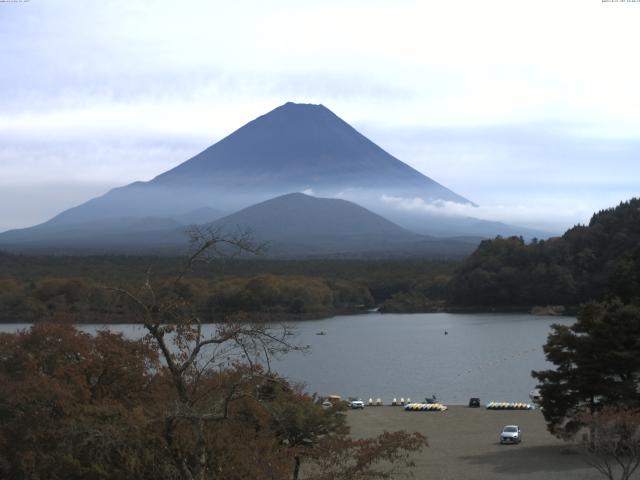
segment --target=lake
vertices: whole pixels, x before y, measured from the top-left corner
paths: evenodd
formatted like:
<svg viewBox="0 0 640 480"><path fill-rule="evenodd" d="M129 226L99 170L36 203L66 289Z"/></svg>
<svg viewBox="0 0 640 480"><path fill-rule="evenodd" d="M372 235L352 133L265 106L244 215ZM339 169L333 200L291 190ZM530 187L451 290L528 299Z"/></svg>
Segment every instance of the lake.
<svg viewBox="0 0 640 480"><path fill-rule="evenodd" d="M380 397L387 403L393 398L409 397L416 402L434 394L439 401L450 404L467 404L469 397L479 397L483 403L490 401L529 401L528 395L536 383L530 374L531 370L548 368L542 349L553 323L568 325L574 322L574 318L536 316L524 314L386 314L371 313L294 322L297 334L291 339L301 345L311 345L308 353L294 352L272 362L273 369L295 382L305 381L309 392L360 397L365 400ZM111 330L124 332L135 339L143 333L140 325L110 325ZM0 331L13 331L29 326L22 324L0 324ZM92 332L101 326L82 324L81 329Z"/></svg>

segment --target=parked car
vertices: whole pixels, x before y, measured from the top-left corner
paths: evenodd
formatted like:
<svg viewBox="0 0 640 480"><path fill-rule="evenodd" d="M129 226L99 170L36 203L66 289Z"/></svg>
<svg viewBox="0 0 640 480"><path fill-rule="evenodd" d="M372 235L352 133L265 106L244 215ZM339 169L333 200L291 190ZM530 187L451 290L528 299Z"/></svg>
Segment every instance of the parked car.
<svg viewBox="0 0 640 480"><path fill-rule="evenodd" d="M522 439L521 431L518 425L506 425L503 429L500 435L500 444L513 444L520 443Z"/></svg>
<svg viewBox="0 0 640 480"><path fill-rule="evenodd" d="M355 400L350 402L350 407L353 409L364 409L364 402L361 400Z"/></svg>

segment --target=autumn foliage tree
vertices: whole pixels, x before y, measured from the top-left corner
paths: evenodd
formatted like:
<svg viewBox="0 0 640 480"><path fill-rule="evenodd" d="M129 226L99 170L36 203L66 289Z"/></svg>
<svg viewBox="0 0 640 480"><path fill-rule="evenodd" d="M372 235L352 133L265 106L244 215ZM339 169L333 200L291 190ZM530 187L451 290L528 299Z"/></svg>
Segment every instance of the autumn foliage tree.
<svg viewBox="0 0 640 480"><path fill-rule="evenodd" d="M71 325L41 323L16 334L0 334L0 478L16 479L183 479L186 475L176 459L189 462L200 449L198 442L203 440L206 450L204 478L221 478L227 480L296 478L303 465L305 478L327 479L390 478L412 464L409 454L425 446L424 438L418 434L396 432L367 440L351 440L342 408L324 409L316 399L256 365L242 365L208 370L198 382L188 414L176 421L179 400L171 373L163 366L156 352L143 340L134 340L106 331L91 335L79 331ZM210 413L211 417L203 420L202 435L193 422L191 412ZM175 422L170 431L173 439L167 439L167 421Z"/></svg>
<svg viewBox="0 0 640 480"><path fill-rule="evenodd" d="M377 437L364 439L353 439L347 436L328 436L322 439L313 456L315 470L307 477L311 480L361 480L376 479L383 480L400 478L410 473L410 468L414 466L412 454L421 450L427 445L426 438L419 433L415 432L411 434L401 431L385 432Z"/></svg>
<svg viewBox="0 0 640 480"><path fill-rule="evenodd" d="M585 413L581 419L588 433L578 444L579 450L584 456L588 464L594 468L609 480L629 480L640 467L640 410L621 407L609 406L595 413Z"/></svg>
<svg viewBox="0 0 640 480"><path fill-rule="evenodd" d="M172 467L166 460L166 452L156 432L157 399L164 396L163 379L151 373L159 368L157 354L144 343L127 340L120 335L104 331L92 336L79 332L70 324L37 324L29 330L13 334L0 334L0 477L15 479L39 478L43 479L82 478L166 478Z"/></svg>
<svg viewBox="0 0 640 480"><path fill-rule="evenodd" d="M55 324L40 323L16 334L0 334L0 478L49 480L76 479L137 479L224 480L297 478L302 464L309 467L304 477L322 479L389 478L381 475L412 465L408 455L427 444L421 435L397 432L366 441L351 439L341 408L324 410L317 400L268 370L270 357L298 348L290 343L287 327L237 315L215 324L204 324L185 281L195 264L205 261L222 246L251 250L251 245L242 237L230 240L218 237L211 231L195 231L193 251L182 270L171 279L154 279L151 270L138 288L112 287L108 289L141 323L147 334L137 341L105 330L92 335L82 332L60 317Z"/></svg>

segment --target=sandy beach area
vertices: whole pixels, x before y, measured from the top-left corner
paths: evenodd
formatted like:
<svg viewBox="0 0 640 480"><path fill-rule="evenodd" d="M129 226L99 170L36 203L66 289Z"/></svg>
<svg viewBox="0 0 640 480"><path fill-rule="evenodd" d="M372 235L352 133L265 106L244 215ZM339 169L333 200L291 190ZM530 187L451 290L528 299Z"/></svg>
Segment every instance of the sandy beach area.
<svg viewBox="0 0 640 480"><path fill-rule="evenodd" d="M404 411L402 407L367 407L363 410L349 410L348 415L353 437L367 437L394 430L418 431L428 437L429 447L415 455L414 477L418 479L449 480L517 479L530 480L587 480L603 478L593 469L585 464L585 460L565 443L547 432L541 411L501 411L487 410L483 407L474 409L463 406L451 406L447 412L416 412ZM502 426L515 423L521 427L523 439L519 445L500 445L498 440Z"/></svg>

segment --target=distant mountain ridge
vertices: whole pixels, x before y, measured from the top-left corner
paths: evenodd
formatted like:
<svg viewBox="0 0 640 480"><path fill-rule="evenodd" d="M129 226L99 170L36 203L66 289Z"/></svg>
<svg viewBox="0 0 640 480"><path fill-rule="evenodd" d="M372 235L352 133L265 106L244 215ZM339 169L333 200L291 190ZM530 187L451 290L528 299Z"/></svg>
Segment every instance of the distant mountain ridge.
<svg viewBox="0 0 640 480"><path fill-rule="evenodd" d="M452 258L459 258L471 252L480 239L450 239L443 241L413 233L360 206L346 200L318 198L294 192L249 207L205 225L225 238L231 238L240 233L249 232L251 240L259 244L266 243L265 255L274 257L345 256L386 256L425 255ZM145 251L173 254L184 252L188 243L188 227L165 219L148 219L140 226L135 219L128 218L111 221L63 225L47 231L47 235L42 239L13 236L13 247L25 247L69 249L78 246L90 252L115 250L121 252L137 253ZM12 231L5 236L10 240Z"/></svg>
<svg viewBox="0 0 640 480"><path fill-rule="evenodd" d="M251 206L213 222L212 226L228 237L238 231L249 231L252 237L268 243L268 253L279 255L297 255L332 254L355 252L387 251L391 253L399 248L420 241L423 237L400 227L380 216L354 203L338 199L317 198L300 193L288 194Z"/></svg>
<svg viewBox="0 0 640 480"><path fill-rule="evenodd" d="M420 238L420 236L400 227L386 219L354 203L338 199L318 198L301 193L291 193L251 206L213 222L213 226L223 228L244 227L251 228L258 238L273 239L282 239L308 237L348 236L352 235L407 238Z"/></svg>

